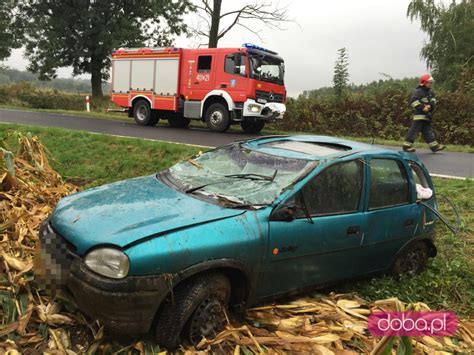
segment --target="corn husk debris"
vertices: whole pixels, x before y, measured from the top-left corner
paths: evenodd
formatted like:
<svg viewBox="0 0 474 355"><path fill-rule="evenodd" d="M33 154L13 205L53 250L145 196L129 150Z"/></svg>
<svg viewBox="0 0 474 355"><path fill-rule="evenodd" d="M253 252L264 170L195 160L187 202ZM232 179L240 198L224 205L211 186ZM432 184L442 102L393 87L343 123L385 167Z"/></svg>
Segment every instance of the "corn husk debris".
<svg viewBox="0 0 474 355"><path fill-rule="evenodd" d="M3 160L0 176L0 353L15 355L23 352L34 353L63 354L92 353L167 353L154 344L143 340L131 340L127 345L108 338L99 322L87 319L66 300L59 296L54 300L38 289L33 276L33 257L39 226L50 213L59 199L78 190L76 186L63 181L57 172L51 168L44 148L36 137L19 135L19 149L14 155L6 146L0 150ZM295 298L284 304L265 305L248 310L244 321L230 321L225 329L213 339L203 339L196 347L182 346L178 352L189 354L199 353L260 354L306 353L327 355L332 354L381 353L388 339L372 337L367 330L367 316L374 310L399 310L408 306L397 299L388 299L369 303L355 295L330 294ZM438 338L422 337L411 339L414 352L435 354L454 353L468 353L474 349L474 323L462 320L455 336ZM429 310L428 306L421 302L413 306L418 309Z"/></svg>

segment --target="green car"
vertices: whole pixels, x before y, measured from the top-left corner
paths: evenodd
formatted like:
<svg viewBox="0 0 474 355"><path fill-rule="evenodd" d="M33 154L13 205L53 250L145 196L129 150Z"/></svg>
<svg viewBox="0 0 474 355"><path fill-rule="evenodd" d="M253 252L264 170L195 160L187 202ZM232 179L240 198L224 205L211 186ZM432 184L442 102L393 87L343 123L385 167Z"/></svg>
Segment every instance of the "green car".
<svg viewBox="0 0 474 355"><path fill-rule="evenodd" d="M222 328L226 307L240 311L255 303L358 277L386 272L416 274L424 268L428 258L437 255L433 240L434 214L427 206L436 207L433 185L427 170L415 155L336 138L317 136L273 136L232 143L181 162L157 174L117 182L71 195L61 200L40 231L39 263L41 267L39 275L53 285L67 289L83 312L103 322L110 332L132 334L152 333L159 344L172 349L183 341L198 342L203 336L212 337Z"/></svg>

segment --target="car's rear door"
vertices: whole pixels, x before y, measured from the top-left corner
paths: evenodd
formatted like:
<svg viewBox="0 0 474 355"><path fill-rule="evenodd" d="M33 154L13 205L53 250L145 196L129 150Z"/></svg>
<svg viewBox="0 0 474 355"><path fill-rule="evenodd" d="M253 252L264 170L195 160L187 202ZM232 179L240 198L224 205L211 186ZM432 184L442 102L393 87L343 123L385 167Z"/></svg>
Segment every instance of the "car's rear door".
<svg viewBox="0 0 474 355"><path fill-rule="evenodd" d="M374 156L367 159L368 181L368 196L366 210L368 225L368 232L364 242L364 249L365 259L370 261L367 266L371 272L387 268L400 248L412 238L420 227L419 223L420 217L420 209L413 196L413 188L410 182L411 177L408 173L408 165L402 159L395 157Z"/></svg>
<svg viewBox="0 0 474 355"><path fill-rule="evenodd" d="M364 163L359 160L352 160L330 165L308 182L288 203L294 203L300 206L306 204L310 213L312 222L305 215L304 211L298 211L295 219L289 222L269 220L269 245L267 257L257 292L259 296L267 296L286 292L304 287L328 282L352 276L358 272L356 259L367 229L366 221L363 210Z"/></svg>

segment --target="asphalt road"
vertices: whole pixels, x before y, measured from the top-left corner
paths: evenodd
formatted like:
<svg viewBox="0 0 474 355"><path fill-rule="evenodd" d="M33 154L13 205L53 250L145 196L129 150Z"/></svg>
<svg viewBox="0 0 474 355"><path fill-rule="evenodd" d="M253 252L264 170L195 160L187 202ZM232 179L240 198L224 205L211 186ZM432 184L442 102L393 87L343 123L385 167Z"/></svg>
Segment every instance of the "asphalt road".
<svg viewBox="0 0 474 355"><path fill-rule="evenodd" d="M216 133L203 129L194 128L188 129L178 129L163 125L152 127L139 126L130 118L130 122L98 119L86 117L58 114L5 109L0 109L0 122L47 127L59 127L69 129L81 130L90 132L165 141L213 147L225 144L237 140L248 139L256 136L237 132ZM416 153L432 174L474 178L474 153L442 152L434 154L427 149L419 149ZM400 149L397 147L390 147L394 149Z"/></svg>

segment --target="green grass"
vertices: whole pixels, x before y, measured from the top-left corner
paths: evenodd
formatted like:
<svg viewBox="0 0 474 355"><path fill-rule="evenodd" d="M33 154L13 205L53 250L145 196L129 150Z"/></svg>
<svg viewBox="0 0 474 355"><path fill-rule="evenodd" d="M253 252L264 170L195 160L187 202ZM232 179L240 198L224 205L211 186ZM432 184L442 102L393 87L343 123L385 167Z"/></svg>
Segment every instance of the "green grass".
<svg viewBox="0 0 474 355"><path fill-rule="evenodd" d="M42 109L4 105L0 105L0 108L15 109L33 112L43 112L59 114L70 116L81 116L86 117L129 122L133 122L133 119L122 113L112 113L94 111L89 113L84 111L64 110ZM368 143L393 146L401 146L403 141L385 139L376 137L375 139L371 137L350 137L342 136L339 138L343 138ZM446 144L446 151L474 153L474 146L464 145L456 145ZM262 131L261 135L290 134L301 134L305 132L294 132L282 131L272 128L271 123ZM192 120L190 126L197 128L206 128L206 125L200 121ZM417 148L423 148L427 149L427 145L419 139L419 141L415 142L414 146ZM231 131L242 132L240 125L233 125L230 129ZM167 120L161 120L159 125L168 125Z"/></svg>
<svg viewBox="0 0 474 355"><path fill-rule="evenodd" d="M26 133L30 131L33 135L37 135L48 150L51 164L65 179L89 187L141 175L151 174L168 167L178 160L196 154L200 149L191 146L130 138L122 138L57 128L42 128L30 126L10 125L0 124L0 140L4 142L14 153L17 140L15 132Z"/></svg>
<svg viewBox="0 0 474 355"><path fill-rule="evenodd" d="M426 271L416 277L397 280L389 277L380 277L339 286L338 291L349 292L356 292L363 297L372 300L393 297L409 302L424 301L435 309L452 310L462 315L474 315L474 265L473 261L474 249L474 180L460 180L434 179L437 193L449 196L461 210L463 225L459 235L454 236L438 222L436 243L438 250L438 256L430 260ZM48 150L52 166L67 180L89 187L131 177L149 174L165 168L179 160L197 153L200 148L176 144L115 137L54 128L43 128L0 124L0 140L14 151L17 140L15 132L30 133L38 136ZM440 200L440 210L454 220L445 205Z"/></svg>

